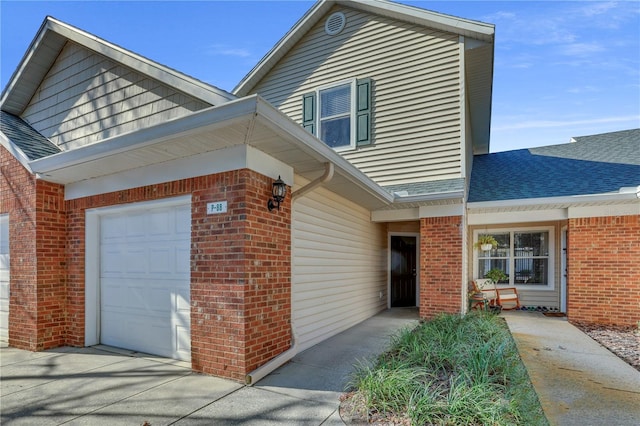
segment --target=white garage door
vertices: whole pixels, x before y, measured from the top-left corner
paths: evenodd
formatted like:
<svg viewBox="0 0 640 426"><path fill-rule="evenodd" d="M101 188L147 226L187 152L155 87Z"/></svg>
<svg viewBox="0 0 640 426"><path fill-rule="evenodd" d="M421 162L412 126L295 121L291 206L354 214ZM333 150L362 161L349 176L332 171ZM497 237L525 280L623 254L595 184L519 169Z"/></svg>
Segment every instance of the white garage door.
<svg viewBox="0 0 640 426"><path fill-rule="evenodd" d="M8 216L9 215L5 214L0 216L0 344L8 344L8 329L9 307L9 239Z"/></svg>
<svg viewBox="0 0 640 426"><path fill-rule="evenodd" d="M100 324L100 341L104 344L182 360L190 361L190 241L191 231L190 204L132 211L102 216L100 222L100 303L101 307Z"/></svg>

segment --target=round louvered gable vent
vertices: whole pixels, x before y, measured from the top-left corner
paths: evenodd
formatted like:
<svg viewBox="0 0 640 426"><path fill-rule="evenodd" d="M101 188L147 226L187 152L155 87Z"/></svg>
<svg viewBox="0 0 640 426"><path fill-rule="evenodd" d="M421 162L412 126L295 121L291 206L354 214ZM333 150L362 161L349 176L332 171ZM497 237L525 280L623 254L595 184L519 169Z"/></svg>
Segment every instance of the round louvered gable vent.
<svg viewBox="0 0 640 426"><path fill-rule="evenodd" d="M327 19L325 23L325 32L329 35L336 35L342 31L346 23L346 19L345 15L341 12L337 12L330 15Z"/></svg>

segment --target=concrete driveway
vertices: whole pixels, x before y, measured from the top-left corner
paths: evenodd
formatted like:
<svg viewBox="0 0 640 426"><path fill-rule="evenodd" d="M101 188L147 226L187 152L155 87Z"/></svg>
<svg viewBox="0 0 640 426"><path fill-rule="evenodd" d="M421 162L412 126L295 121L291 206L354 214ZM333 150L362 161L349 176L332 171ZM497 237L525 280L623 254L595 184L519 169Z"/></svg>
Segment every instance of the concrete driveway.
<svg viewBox="0 0 640 426"><path fill-rule="evenodd" d="M283 425L343 425L338 412L339 397L345 388L349 374L358 360L370 359L385 350L389 337L403 327L417 325L418 315L416 309L393 309L381 313L297 355L293 360L251 387L226 380L194 373L182 362L100 346L88 348L62 348L36 353L9 348L0 348L0 422L3 426L24 425L190 425Z"/></svg>

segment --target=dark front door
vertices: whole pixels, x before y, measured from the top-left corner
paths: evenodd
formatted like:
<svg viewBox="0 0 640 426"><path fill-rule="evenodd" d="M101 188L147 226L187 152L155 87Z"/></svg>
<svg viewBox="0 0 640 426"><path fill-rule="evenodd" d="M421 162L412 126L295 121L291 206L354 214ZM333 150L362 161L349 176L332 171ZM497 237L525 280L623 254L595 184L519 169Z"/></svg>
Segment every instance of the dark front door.
<svg viewBox="0 0 640 426"><path fill-rule="evenodd" d="M403 307L416 306L416 289L417 265L416 252L417 238L412 236L391 236L391 307Z"/></svg>

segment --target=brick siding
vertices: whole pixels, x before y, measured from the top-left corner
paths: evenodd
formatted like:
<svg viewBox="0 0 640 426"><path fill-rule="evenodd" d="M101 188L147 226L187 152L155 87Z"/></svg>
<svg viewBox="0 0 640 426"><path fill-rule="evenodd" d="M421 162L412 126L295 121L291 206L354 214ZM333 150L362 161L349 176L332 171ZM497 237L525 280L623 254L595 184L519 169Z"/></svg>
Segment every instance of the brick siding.
<svg viewBox="0 0 640 426"><path fill-rule="evenodd" d="M10 255L10 277L9 344L14 347L35 351L57 347L65 344L66 319L65 303L66 293L65 225L64 189L61 185L38 180L23 167L4 147L0 147L0 213L9 213Z"/></svg>
<svg viewBox="0 0 640 426"><path fill-rule="evenodd" d="M568 250L567 311L568 321L597 324L635 326L640 320L640 244L640 215L630 216L605 217L570 219L568 227Z"/></svg>
<svg viewBox="0 0 640 426"><path fill-rule="evenodd" d="M458 216L422 218L420 222L420 318L430 318L440 313L459 313L462 309L462 217Z"/></svg>
<svg viewBox="0 0 640 426"><path fill-rule="evenodd" d="M245 375L290 347L291 289L291 216L289 196L278 211L268 212L266 202L271 193L272 179L246 169L64 201L64 187L34 178L4 148L0 148L2 177L0 189L2 198L0 213L9 213L11 254L10 346L36 351L64 345L84 346L85 333L85 209L104 207L192 194L191 251L191 310L192 366L194 370L242 381ZM206 203L227 199L228 209L226 214L206 215Z"/></svg>

